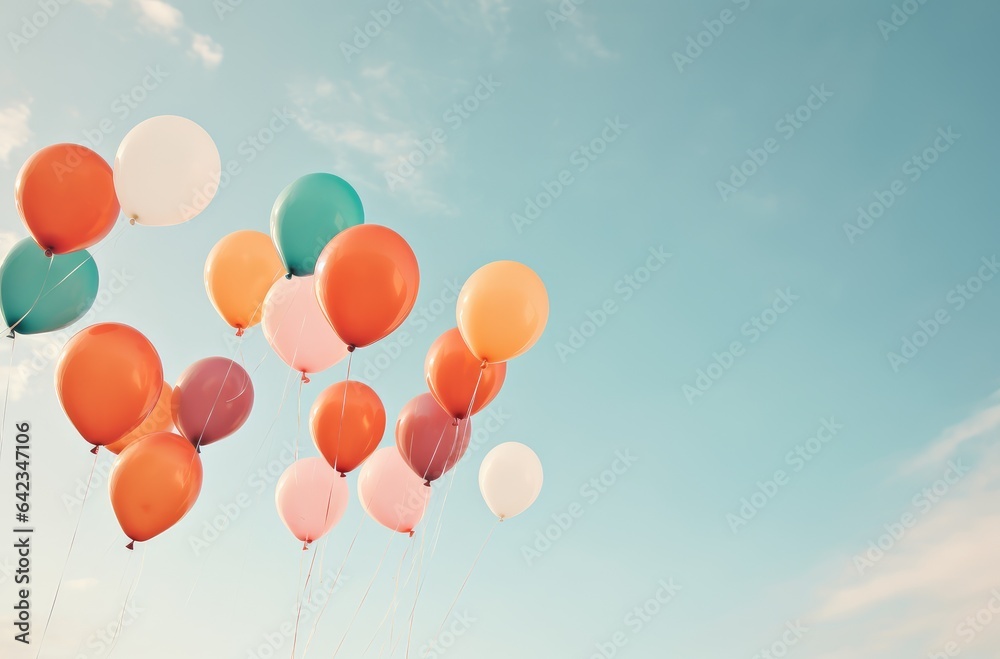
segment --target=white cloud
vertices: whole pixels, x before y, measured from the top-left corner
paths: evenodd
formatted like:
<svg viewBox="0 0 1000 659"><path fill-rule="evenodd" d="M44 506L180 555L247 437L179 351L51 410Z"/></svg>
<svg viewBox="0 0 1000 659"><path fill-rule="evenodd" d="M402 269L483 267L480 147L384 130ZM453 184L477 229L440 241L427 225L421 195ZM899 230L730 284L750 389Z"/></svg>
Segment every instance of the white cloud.
<svg viewBox="0 0 1000 659"><path fill-rule="evenodd" d="M948 428L923 452L904 466L904 473L910 473L919 469L938 463L954 453L958 448L965 444L984 437L995 437L1000 426L1000 390L992 395L988 405L968 418Z"/></svg>
<svg viewBox="0 0 1000 659"><path fill-rule="evenodd" d="M215 68L220 64L223 58L223 48L208 35L194 33L191 47L189 52L201 60L207 68Z"/></svg>
<svg viewBox="0 0 1000 659"><path fill-rule="evenodd" d="M568 14L566 23L556 23L556 33L563 56L567 59L576 62L581 62L591 58L610 60L616 59L620 56L608 48L603 42L598 33L597 22L594 16L577 7L572 13Z"/></svg>
<svg viewBox="0 0 1000 659"><path fill-rule="evenodd" d="M186 26L182 12L164 0L131 0L133 9L139 16L139 24L145 29L164 38L171 43L178 44L190 40L190 45L187 52L209 69L216 68L222 61L224 52L223 47L210 36L195 31ZM103 0L91 0L95 5Z"/></svg>
<svg viewBox="0 0 1000 659"><path fill-rule="evenodd" d="M163 0L134 0L134 5L140 16L140 23L145 27L162 34L171 34L183 26L183 15L181 11Z"/></svg>
<svg viewBox="0 0 1000 659"><path fill-rule="evenodd" d="M11 155L13 151L27 144L32 134L30 127L31 110L29 101L16 103L0 110L0 158L5 165L9 164Z"/></svg>

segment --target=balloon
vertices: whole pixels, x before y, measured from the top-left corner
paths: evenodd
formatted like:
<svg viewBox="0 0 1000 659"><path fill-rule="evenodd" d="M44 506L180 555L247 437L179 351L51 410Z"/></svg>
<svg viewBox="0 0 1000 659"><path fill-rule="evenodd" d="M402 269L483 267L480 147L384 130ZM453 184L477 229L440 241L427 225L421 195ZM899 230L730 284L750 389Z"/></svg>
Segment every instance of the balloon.
<svg viewBox="0 0 1000 659"><path fill-rule="evenodd" d="M468 447L471 435L471 422L467 419L458 422L437 403L433 396L425 393L409 401L400 413L395 428L396 445L402 457L414 472L425 480L427 485L448 471L461 459Z"/></svg>
<svg viewBox="0 0 1000 659"><path fill-rule="evenodd" d="M506 363L487 365L484 369L480 361L470 352L456 327L441 335L430 347L425 362L425 376L430 392L441 407L455 419L462 419L475 414L491 402L500 391L506 376Z"/></svg>
<svg viewBox="0 0 1000 659"><path fill-rule="evenodd" d="M0 305L6 325L19 334L36 334L61 329L75 322L86 315L97 296L99 278L97 266L89 252L82 250L68 254L56 254L47 258L31 239L26 238L16 244L0 266Z"/></svg>
<svg viewBox="0 0 1000 659"><path fill-rule="evenodd" d="M323 391L313 404L310 416L310 429L315 444L330 466L342 474L352 471L369 457L381 440L386 426L386 414L382 403L375 391L361 382L352 381L335 383Z"/></svg>
<svg viewBox="0 0 1000 659"><path fill-rule="evenodd" d="M304 375L323 371L343 359L347 354L347 347L338 337L323 314L315 295L314 277L308 276L289 279L281 278L274 282L264 301L263 310L263 331L268 342L283 361Z"/></svg>
<svg viewBox="0 0 1000 659"><path fill-rule="evenodd" d="M124 449L113 464L109 477L109 491L114 512L125 534L134 542L146 541L162 533L180 521L193 506L201 490L203 475L202 463L193 446L183 438L171 432L158 432L146 436Z"/></svg>
<svg viewBox="0 0 1000 659"><path fill-rule="evenodd" d="M480 490L490 510L502 520L511 518L523 512L534 503L540 493L543 481L543 472L541 462L533 450L523 444L515 442L508 442L496 446L487 454L480 468L479 479Z"/></svg>
<svg viewBox="0 0 1000 659"><path fill-rule="evenodd" d="M358 493L362 506L366 513L385 527L398 532L413 535L413 530L423 517L430 498L431 490L423 485L423 481L411 471L394 445L377 450L362 466L358 481Z"/></svg>
<svg viewBox="0 0 1000 659"><path fill-rule="evenodd" d="M504 362L524 353L537 341L545 328L549 311L549 302L544 284L535 272L523 264L511 261L497 261L481 267L466 282L460 292L456 310L458 327L465 342L476 358L492 363Z"/></svg>
<svg viewBox="0 0 1000 659"><path fill-rule="evenodd" d="M157 351L145 336L130 326L116 323L100 323L85 328L72 337L63 348L55 369L55 388L61 404L67 416L84 439L96 447L113 443L141 424L154 407L159 396L163 380L162 365Z"/></svg>
<svg viewBox="0 0 1000 659"><path fill-rule="evenodd" d="M210 135L197 123L179 116L166 115L153 117L138 124L127 133L117 151L114 166L114 183L124 214L135 222L150 226L176 225L191 220L203 211L215 196L221 179L221 160L216 146Z"/></svg>
<svg viewBox="0 0 1000 659"><path fill-rule="evenodd" d="M365 219L361 199L351 185L341 178L327 173L315 173L303 176L286 187L278 196L271 213L271 235L288 273L297 276L305 276L314 274L319 254L332 238L345 229L362 224Z"/></svg>
<svg viewBox="0 0 1000 659"><path fill-rule="evenodd" d="M280 260L269 237L264 233L243 229L225 236L213 247L206 260L204 272L204 283L210 299L221 317L241 335L244 330L261 322L265 297L276 280L280 279L284 271Z"/></svg>
<svg viewBox="0 0 1000 659"><path fill-rule="evenodd" d="M65 254L90 247L108 235L118 217L120 209L113 182L112 170L106 161L89 148L74 144L57 144L40 149L26 161L18 173L15 185L16 204L22 220L38 245L53 254Z"/></svg>
<svg viewBox="0 0 1000 659"><path fill-rule="evenodd" d="M214 443L234 433L245 423L251 412L254 399L254 391L252 381L244 368L232 360L222 357L210 357L195 362L186 369L175 384L171 401L172 418L179 432L197 447Z"/></svg>
<svg viewBox="0 0 1000 659"><path fill-rule="evenodd" d="M120 454L124 449L147 435L160 432L170 432L174 429L171 413L171 401L172 389L168 383L164 381L158 398L153 409L143 422L136 428L118 440L105 447L115 454Z"/></svg>
<svg viewBox="0 0 1000 659"><path fill-rule="evenodd" d="M416 258L411 248L401 236L387 227L376 225L360 225L344 231L335 237L321 253L316 270L316 294L327 318L340 338L349 346L366 347L393 332L405 319L413 307L419 288L419 271Z"/></svg>
<svg viewBox="0 0 1000 659"><path fill-rule="evenodd" d="M280 518L296 538L307 545L323 537L340 521L348 505L349 489L346 483L322 458L312 457L299 460L291 464L280 477L275 492L276 505Z"/></svg>

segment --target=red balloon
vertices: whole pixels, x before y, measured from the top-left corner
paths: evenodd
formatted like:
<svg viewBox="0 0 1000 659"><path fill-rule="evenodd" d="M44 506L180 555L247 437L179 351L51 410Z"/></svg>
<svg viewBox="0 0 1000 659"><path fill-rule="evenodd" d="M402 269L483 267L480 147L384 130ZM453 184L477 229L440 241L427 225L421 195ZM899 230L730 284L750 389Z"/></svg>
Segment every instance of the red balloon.
<svg viewBox="0 0 1000 659"><path fill-rule="evenodd" d="M121 210L115 192L112 167L91 149L75 144L57 144L40 149L26 161L18 174L15 185L16 203L23 222L40 247L54 254L64 254L90 247L109 234Z"/></svg>
<svg viewBox="0 0 1000 659"><path fill-rule="evenodd" d="M196 362L187 368L176 383L171 401L172 417L179 432L195 446L212 444L234 433L245 423L251 412L254 399L254 389L249 375L240 365L229 359L221 357L210 357Z"/></svg>
<svg viewBox="0 0 1000 659"><path fill-rule="evenodd" d="M476 358L466 345L458 328L453 328L440 336L430 347L425 362L425 376L430 392L441 407L455 419L464 419L479 412L497 396L504 382L506 373L506 363L489 364L484 369L482 362Z"/></svg>
<svg viewBox="0 0 1000 659"><path fill-rule="evenodd" d="M385 430L386 416L382 402L375 391L363 383L355 381L334 383L322 392L311 407L310 429L315 444L332 468L344 475L363 463L379 445Z"/></svg>
<svg viewBox="0 0 1000 659"><path fill-rule="evenodd" d="M469 445L471 434L471 422L467 419L458 421L449 415L430 394L423 394L411 400L400 413L395 429L396 443L400 453L412 470L429 484L451 469L463 456Z"/></svg>
<svg viewBox="0 0 1000 659"><path fill-rule="evenodd" d="M399 234L384 226L365 224L344 229L332 239L322 251L315 270L317 296L324 313L341 340L352 348L368 346L391 333L404 321L414 305L419 287L419 270L416 258L411 248Z"/></svg>

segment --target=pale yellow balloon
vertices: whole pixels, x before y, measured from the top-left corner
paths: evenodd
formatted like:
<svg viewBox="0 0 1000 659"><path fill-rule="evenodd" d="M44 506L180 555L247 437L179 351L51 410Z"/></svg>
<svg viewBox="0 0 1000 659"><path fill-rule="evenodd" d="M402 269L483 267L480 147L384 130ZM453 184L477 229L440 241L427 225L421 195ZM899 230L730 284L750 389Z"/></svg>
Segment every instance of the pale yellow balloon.
<svg viewBox="0 0 1000 659"><path fill-rule="evenodd" d="M483 266L468 279L460 292L456 310L458 326L464 340L475 356L490 363L504 362L523 354L538 341L546 325L549 312L549 301L544 283L531 268L515 261L498 261Z"/></svg>
<svg viewBox="0 0 1000 659"><path fill-rule="evenodd" d="M270 236L261 232L242 230L225 236L213 247L206 261L204 275L205 286L211 301L222 318L239 332L260 323L262 317L264 300L273 283L286 272Z"/></svg>

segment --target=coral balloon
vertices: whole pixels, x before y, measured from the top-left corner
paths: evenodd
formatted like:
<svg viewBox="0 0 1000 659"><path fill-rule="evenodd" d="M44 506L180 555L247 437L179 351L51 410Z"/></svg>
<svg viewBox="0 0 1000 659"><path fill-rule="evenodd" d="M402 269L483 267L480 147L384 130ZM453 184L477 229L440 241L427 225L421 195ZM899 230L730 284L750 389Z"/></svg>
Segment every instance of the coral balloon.
<svg viewBox="0 0 1000 659"><path fill-rule="evenodd" d="M543 481L543 472L541 463L536 454L526 445L515 442L508 442L497 446L488 453L480 468L479 481L481 492L490 510L501 520L511 518L523 512L534 503L540 493Z"/></svg>
<svg viewBox="0 0 1000 659"><path fill-rule="evenodd" d="M304 381L308 381L307 374L322 372L347 356L347 347L335 333L321 310L315 294L314 277L307 276L289 279L281 278L274 282L264 301L263 310L263 332L269 344L284 362L303 374Z"/></svg>
<svg viewBox="0 0 1000 659"><path fill-rule="evenodd" d="M0 266L0 307L8 328L20 334L37 334L61 329L84 317L91 308L98 294L99 280L98 268L89 252L85 250L46 257L31 239L25 238L16 244Z"/></svg>
<svg viewBox="0 0 1000 659"><path fill-rule="evenodd" d="M304 548L325 535L340 521L348 505L349 489L346 483L322 458L312 457L295 461L287 468L278 481L275 493L276 506L281 520L297 539L305 543Z"/></svg>
<svg viewBox="0 0 1000 659"><path fill-rule="evenodd" d="M285 188L276 200L271 213L271 235L289 274L296 276L308 276L314 273L320 252L337 234L346 229L364 223L364 212L360 197L351 185L342 178L326 173L313 173L301 177Z"/></svg>
<svg viewBox="0 0 1000 659"><path fill-rule="evenodd" d="M171 403L172 389L168 383L164 381L159 396L153 409L143 422L136 428L118 440L105 447L114 454L120 454L122 450L144 437L151 434L161 432L170 432L174 429L171 413Z"/></svg>
<svg viewBox="0 0 1000 659"><path fill-rule="evenodd" d="M15 185L16 204L22 220L38 245L53 254L64 254L92 246L109 234L119 214L120 209L114 186L112 169L107 162L91 149L75 144L57 144L40 149L26 161L18 173Z"/></svg>
<svg viewBox="0 0 1000 659"><path fill-rule="evenodd" d="M396 444L400 454L416 475L424 479L427 485L447 472L461 459L468 447L471 435L471 422L467 419L458 421L442 408L430 394L422 394L408 402L401 411L395 427Z"/></svg>
<svg viewBox="0 0 1000 659"><path fill-rule="evenodd" d="M155 406L162 387L163 373L159 355L147 338L132 327L116 323L99 323L83 329L71 338L64 346L55 369L55 388L61 404L67 416L84 439L96 447L113 443L141 424Z"/></svg>
<svg viewBox="0 0 1000 659"><path fill-rule="evenodd" d="M504 362L520 355L530 349L542 334L548 319L549 303L545 286L536 273L525 265L511 261L498 261L483 266L468 279L460 292L456 310L458 327L465 342L477 358L491 363Z"/></svg>
<svg viewBox="0 0 1000 659"><path fill-rule="evenodd" d="M236 432L247 420L251 412L254 400L254 389L250 377L243 367L228 358L212 357L197 361L186 369L175 384L171 401L172 418L179 432L197 447L214 443Z"/></svg>
<svg viewBox="0 0 1000 659"><path fill-rule="evenodd" d="M197 123L179 116L166 115L153 117L138 124L127 133L117 151L114 164L114 185L124 213L136 223L151 226L166 226L190 221L204 210L215 196L221 179L221 160L216 146L210 135Z"/></svg>
<svg viewBox="0 0 1000 659"><path fill-rule="evenodd" d="M458 329L454 328L439 336L430 347L425 362L425 376L430 392L441 407L455 419L463 419L475 414L487 405L497 396L505 380L506 364L502 363L483 366L467 347Z"/></svg>
<svg viewBox="0 0 1000 659"><path fill-rule="evenodd" d="M368 515L391 530L412 535L414 529L423 517L432 492L413 472L406 463L394 445L378 450L362 465L358 481L358 494L363 508Z"/></svg>
<svg viewBox="0 0 1000 659"><path fill-rule="evenodd" d="M342 474L352 471L369 457L378 446L385 430L386 416L382 402L374 390L361 382L352 381L335 383L323 391L313 404L310 416L310 429L315 444L330 466Z"/></svg>
<svg viewBox="0 0 1000 659"><path fill-rule="evenodd" d="M194 448L186 439L169 432L158 432L144 437L122 451L113 465L109 478L109 491L114 512L125 534L134 542L146 541L162 533L180 521L193 506L201 490L203 475L202 463Z"/></svg>
<svg viewBox="0 0 1000 659"><path fill-rule="evenodd" d="M327 318L342 341L351 347L365 347L387 336L403 322L413 307L419 287L419 270L416 258L411 248L401 236L387 227L369 224L352 227L338 234L321 253L316 269L316 294Z"/></svg>
<svg viewBox="0 0 1000 659"><path fill-rule="evenodd" d="M241 335L244 330L261 322L265 298L272 286L285 272L272 242L266 234L249 230L241 230L225 236L213 247L206 260L204 272L204 283L210 299L221 317Z"/></svg>

